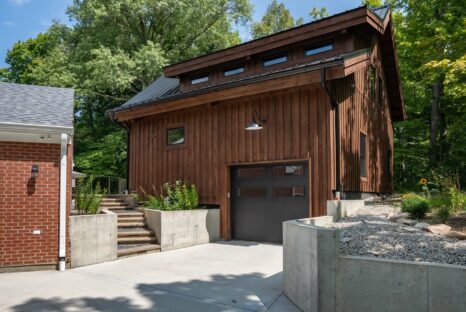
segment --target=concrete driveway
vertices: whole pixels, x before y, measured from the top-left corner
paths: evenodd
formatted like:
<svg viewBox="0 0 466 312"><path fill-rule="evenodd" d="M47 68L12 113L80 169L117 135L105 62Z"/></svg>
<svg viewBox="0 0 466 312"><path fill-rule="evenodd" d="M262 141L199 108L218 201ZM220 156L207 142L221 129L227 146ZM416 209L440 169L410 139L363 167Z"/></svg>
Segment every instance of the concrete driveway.
<svg viewBox="0 0 466 312"><path fill-rule="evenodd" d="M28 312L33 311L138 311L234 311L300 311L282 295L282 247L278 245L233 241L204 245L167 252L144 255L96 265L69 270L65 272L48 271L0 274L0 311Z"/></svg>

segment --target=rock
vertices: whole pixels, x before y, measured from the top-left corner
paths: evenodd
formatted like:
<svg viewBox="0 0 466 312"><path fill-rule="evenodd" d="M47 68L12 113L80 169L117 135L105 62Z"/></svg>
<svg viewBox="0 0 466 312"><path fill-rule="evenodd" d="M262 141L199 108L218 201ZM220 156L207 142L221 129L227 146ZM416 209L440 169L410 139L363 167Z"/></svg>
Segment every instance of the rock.
<svg viewBox="0 0 466 312"><path fill-rule="evenodd" d="M456 231L450 231L444 235L450 238L456 238L460 240L465 240L466 238L466 234Z"/></svg>
<svg viewBox="0 0 466 312"><path fill-rule="evenodd" d="M415 262L421 262L422 260L422 258L417 258L416 257Z"/></svg>
<svg viewBox="0 0 466 312"><path fill-rule="evenodd" d="M416 220L407 219L403 218L401 218L397 220L397 224L398 223L410 226L414 226L417 222Z"/></svg>
<svg viewBox="0 0 466 312"><path fill-rule="evenodd" d="M430 224L428 223L422 222L418 222L420 223L416 223L415 226L415 227L420 229L424 229L430 226Z"/></svg>
<svg viewBox="0 0 466 312"><path fill-rule="evenodd" d="M431 225L425 229L425 230L434 234L441 235L446 235L449 231L450 233L451 228L450 226L443 224L438 224L434 225Z"/></svg>
<svg viewBox="0 0 466 312"><path fill-rule="evenodd" d="M399 219L406 219L410 216L409 215L408 213L398 213L394 212L396 213L391 213L388 215L388 219L392 221L395 221Z"/></svg>
<svg viewBox="0 0 466 312"><path fill-rule="evenodd" d="M352 238L345 237L341 239L342 244L343 243L346 243L352 240L350 239Z"/></svg>

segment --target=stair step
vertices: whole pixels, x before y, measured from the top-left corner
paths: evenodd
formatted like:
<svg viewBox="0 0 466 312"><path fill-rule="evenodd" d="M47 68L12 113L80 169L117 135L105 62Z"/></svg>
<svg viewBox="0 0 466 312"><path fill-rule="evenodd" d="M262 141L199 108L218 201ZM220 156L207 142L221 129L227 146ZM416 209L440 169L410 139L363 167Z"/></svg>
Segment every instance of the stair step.
<svg viewBox="0 0 466 312"><path fill-rule="evenodd" d="M144 213L136 211L132 212L131 213L129 209L128 212L117 212L118 214L118 218L123 217L143 217L144 215Z"/></svg>
<svg viewBox="0 0 466 312"><path fill-rule="evenodd" d="M123 231L119 231L118 234L118 238L129 237L154 237L155 233L154 232L149 230L143 229L135 230L137 229L130 229L132 230Z"/></svg>
<svg viewBox="0 0 466 312"><path fill-rule="evenodd" d="M101 206L101 208L113 210L134 210L133 207L125 206Z"/></svg>
<svg viewBox="0 0 466 312"><path fill-rule="evenodd" d="M122 257L140 254L144 253L155 252L160 251L160 245L154 244L146 244L148 245L143 245L127 248L123 248L119 250L118 251L118 257Z"/></svg>
<svg viewBox="0 0 466 312"><path fill-rule="evenodd" d="M119 223L127 223L140 222L144 222L144 217L142 216L127 217L123 216L123 217L118 216L118 219L117 219Z"/></svg>
<svg viewBox="0 0 466 312"><path fill-rule="evenodd" d="M124 222L122 223L118 222L118 228L129 228L140 227L144 227L145 225L145 223L143 222Z"/></svg>
<svg viewBox="0 0 466 312"><path fill-rule="evenodd" d="M106 203L102 202L100 206L114 206L118 207L125 206L123 207L128 207L130 206L124 203Z"/></svg>
<svg viewBox="0 0 466 312"><path fill-rule="evenodd" d="M125 237L121 238L118 238L118 244L135 244L154 243L154 245L157 241L155 237Z"/></svg>

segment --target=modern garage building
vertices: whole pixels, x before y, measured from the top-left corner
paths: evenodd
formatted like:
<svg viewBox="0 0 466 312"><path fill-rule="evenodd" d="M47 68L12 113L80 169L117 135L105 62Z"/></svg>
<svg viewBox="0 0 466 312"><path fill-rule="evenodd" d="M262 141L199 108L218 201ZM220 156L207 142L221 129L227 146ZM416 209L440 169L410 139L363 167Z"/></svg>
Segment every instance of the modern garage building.
<svg viewBox="0 0 466 312"><path fill-rule="evenodd" d="M374 9L365 6L223 50L166 67L162 77L120 107L109 112L110 116L129 131L129 188L135 192L159 190L164 182L187 179L198 187L202 204L221 206L221 233L223 238L275 242L281 242L281 221L326 214L327 200L341 198L360 198L372 193L390 193L392 189L393 122L404 120L405 116L390 10L387 6Z"/></svg>

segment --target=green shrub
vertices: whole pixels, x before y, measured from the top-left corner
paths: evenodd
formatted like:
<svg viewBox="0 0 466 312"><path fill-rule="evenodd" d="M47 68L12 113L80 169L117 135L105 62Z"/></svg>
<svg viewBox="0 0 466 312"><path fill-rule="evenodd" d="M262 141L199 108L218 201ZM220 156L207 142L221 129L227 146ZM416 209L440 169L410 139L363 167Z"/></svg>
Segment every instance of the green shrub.
<svg viewBox="0 0 466 312"><path fill-rule="evenodd" d="M100 184L94 182L95 178L92 176L83 178L79 178L76 183L77 183L75 194L75 206L80 214L96 214L99 212L99 208L104 195L106 192L106 190L101 188Z"/></svg>
<svg viewBox="0 0 466 312"><path fill-rule="evenodd" d="M423 197L419 195L415 194L407 194L403 196L402 203L402 211L405 212L409 213L412 219L413 218L420 219L424 217L425 215L429 210L429 204L427 200Z"/></svg>
<svg viewBox="0 0 466 312"><path fill-rule="evenodd" d="M451 207L447 206L441 206L435 209L435 215L443 222L441 223L445 223L451 215Z"/></svg>
<svg viewBox="0 0 466 312"><path fill-rule="evenodd" d="M466 210L466 194L456 187L452 187L449 189L449 193L451 200L451 206L453 211L457 212Z"/></svg>
<svg viewBox="0 0 466 312"><path fill-rule="evenodd" d="M149 195L143 191L147 199L144 203L145 208L169 211L172 210L187 210L196 209L199 204L199 199L197 189L193 184L182 183L181 181L177 181L173 184L165 183L162 188L162 195Z"/></svg>
<svg viewBox="0 0 466 312"><path fill-rule="evenodd" d="M434 211L435 215L437 216L444 222L450 217L452 210L451 197L447 194L441 194L434 196L432 196L429 200L429 204L430 208Z"/></svg>

